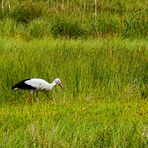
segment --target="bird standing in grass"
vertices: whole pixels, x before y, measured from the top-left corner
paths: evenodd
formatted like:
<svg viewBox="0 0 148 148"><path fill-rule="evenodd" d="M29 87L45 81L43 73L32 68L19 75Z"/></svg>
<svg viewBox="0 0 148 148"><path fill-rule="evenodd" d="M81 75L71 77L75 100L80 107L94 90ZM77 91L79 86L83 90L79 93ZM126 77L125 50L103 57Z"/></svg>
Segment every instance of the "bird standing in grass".
<svg viewBox="0 0 148 148"><path fill-rule="evenodd" d="M53 87L57 84L64 90L64 88L63 84L62 84L60 79L58 78L57 78L51 83L49 83L43 79L37 78L32 78L30 79L26 79L22 81L21 81L13 86L12 89L14 90L21 89L25 90L29 90L30 92L31 93L35 91L36 91L36 99L38 102L38 91L43 91L47 92L51 91Z"/></svg>

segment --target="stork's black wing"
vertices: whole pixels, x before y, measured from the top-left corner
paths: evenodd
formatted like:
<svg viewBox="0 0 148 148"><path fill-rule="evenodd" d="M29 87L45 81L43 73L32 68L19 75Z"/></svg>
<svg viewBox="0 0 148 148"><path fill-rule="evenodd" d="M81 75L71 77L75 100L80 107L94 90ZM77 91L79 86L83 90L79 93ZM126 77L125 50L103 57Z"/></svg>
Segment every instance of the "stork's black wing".
<svg viewBox="0 0 148 148"><path fill-rule="evenodd" d="M25 90L30 89L36 89L36 88L26 84L25 81L29 80L31 79L26 79L24 80L23 80L13 86L12 89L18 88L19 89L27 89Z"/></svg>

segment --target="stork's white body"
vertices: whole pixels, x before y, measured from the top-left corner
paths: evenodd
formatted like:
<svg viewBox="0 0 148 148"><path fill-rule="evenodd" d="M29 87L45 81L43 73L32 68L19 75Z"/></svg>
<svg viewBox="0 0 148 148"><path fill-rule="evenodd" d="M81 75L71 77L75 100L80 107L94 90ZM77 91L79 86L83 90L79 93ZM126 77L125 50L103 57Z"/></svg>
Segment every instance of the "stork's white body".
<svg viewBox="0 0 148 148"><path fill-rule="evenodd" d="M43 79L37 78L30 78L32 79L27 79L20 82L16 84L11 88L15 90L17 89L21 89L28 90L31 92L36 91L36 100L38 100L38 91L42 91L41 90L48 92L57 84L59 84L62 89L64 90L64 88L59 78L57 78L51 83L49 83Z"/></svg>
<svg viewBox="0 0 148 148"><path fill-rule="evenodd" d="M56 84L54 80L52 83L48 83L48 82L42 79L37 78L33 78L29 80L26 80L24 83L31 86L36 88L36 90L43 90L48 91L52 90L52 89Z"/></svg>

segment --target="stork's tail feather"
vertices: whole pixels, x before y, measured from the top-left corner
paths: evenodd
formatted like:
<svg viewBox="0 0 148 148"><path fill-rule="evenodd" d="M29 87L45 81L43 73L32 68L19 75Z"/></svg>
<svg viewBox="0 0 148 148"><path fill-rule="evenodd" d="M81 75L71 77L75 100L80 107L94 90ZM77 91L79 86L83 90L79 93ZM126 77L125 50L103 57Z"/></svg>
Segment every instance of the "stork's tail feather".
<svg viewBox="0 0 148 148"><path fill-rule="evenodd" d="M15 88L13 85L12 89L16 89Z"/></svg>
<svg viewBox="0 0 148 148"><path fill-rule="evenodd" d="M18 89L16 85L12 86L12 89L14 90Z"/></svg>
<svg viewBox="0 0 148 148"><path fill-rule="evenodd" d="M23 84L23 82L18 82L20 83L17 83L13 86L12 87L13 91L14 90L21 88L21 87Z"/></svg>

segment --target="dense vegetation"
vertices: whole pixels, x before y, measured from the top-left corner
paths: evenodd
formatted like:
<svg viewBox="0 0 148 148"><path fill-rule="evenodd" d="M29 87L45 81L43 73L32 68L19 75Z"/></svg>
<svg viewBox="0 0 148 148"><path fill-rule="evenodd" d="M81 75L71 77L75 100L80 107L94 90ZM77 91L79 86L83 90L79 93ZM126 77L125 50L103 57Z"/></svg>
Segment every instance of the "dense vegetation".
<svg viewBox="0 0 148 148"><path fill-rule="evenodd" d="M148 13L148 7L147 9L148 1L144 0L139 1L135 0L112 0L114 1L106 0L101 1L97 0L96 2L91 0L80 1L74 0L56 0L48 1L39 0L35 1L31 0L27 0L23 1L19 0L14 0L10 1L8 0L4 2L4 3L0 13L1 23L0 32L5 34L9 33L12 35L20 35L24 37L35 37L52 36L56 37L63 36L69 38L73 37L73 38L93 36L99 36L103 37L108 36L116 36L138 38L143 38L147 37L148 33L148 21L147 17Z"/></svg>
<svg viewBox="0 0 148 148"><path fill-rule="evenodd" d="M0 143L1 147L108 147L148 147L148 103L147 99L148 93L148 64L147 60L148 48L147 38L148 30L148 15L147 0L142 0L138 1L134 0L112 0L95 1L87 0L83 1L75 0L54 0L48 1L44 0L10 0L5 1L1 0L0 21L0 94ZM21 80L30 77L38 77L43 78L50 82L56 77L59 77L65 86L65 92L61 91L57 85L48 96L43 93L39 93L39 103L35 103L34 96L28 101L28 92L18 91L15 92L11 90L12 85Z"/></svg>
<svg viewBox="0 0 148 148"><path fill-rule="evenodd" d="M55 77L60 77L66 87L66 93L60 92L57 93L61 100L63 98L70 99L83 99L86 97L94 98L97 102L98 97L102 99L115 99L124 98L128 93L128 98L133 98L146 97L141 95L145 92L147 74L146 51L147 43L141 40L140 44L136 41L131 44L131 40L124 40L117 38L111 40L107 39L101 40L72 40L50 39L34 40L30 42L15 38L15 40L12 38L2 37L0 41L1 59L0 68L1 84L0 86L2 91L0 92L1 98L1 102L11 100L15 101L15 98L9 96L16 95L11 91L11 86L19 80L24 79L28 77L41 77L48 80L48 81L52 81Z"/></svg>

